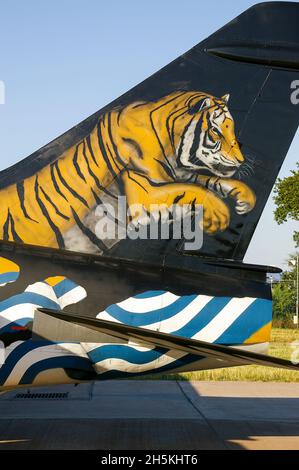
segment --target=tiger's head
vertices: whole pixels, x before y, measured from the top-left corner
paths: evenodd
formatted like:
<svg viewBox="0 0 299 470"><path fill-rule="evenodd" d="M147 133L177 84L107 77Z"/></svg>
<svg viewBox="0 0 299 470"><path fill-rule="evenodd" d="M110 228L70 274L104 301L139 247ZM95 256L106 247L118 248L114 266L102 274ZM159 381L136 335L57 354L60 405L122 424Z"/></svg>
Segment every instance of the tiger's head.
<svg viewBox="0 0 299 470"><path fill-rule="evenodd" d="M235 135L234 125L234 121L228 109L227 105L229 98L228 94L218 98L201 93L197 93L190 96L186 103L186 110L176 120L173 127L173 142L175 149L178 167L195 171L202 169L207 169L215 175L223 177L231 177L238 169L244 161L244 159Z"/></svg>

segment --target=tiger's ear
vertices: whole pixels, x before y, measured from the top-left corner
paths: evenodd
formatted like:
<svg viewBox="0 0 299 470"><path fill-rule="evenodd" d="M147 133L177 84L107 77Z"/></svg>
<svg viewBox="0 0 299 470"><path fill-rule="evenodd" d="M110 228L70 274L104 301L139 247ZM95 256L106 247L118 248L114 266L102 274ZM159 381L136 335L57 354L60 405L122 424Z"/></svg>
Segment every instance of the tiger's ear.
<svg viewBox="0 0 299 470"><path fill-rule="evenodd" d="M201 102L200 107L200 109L198 110L202 111L202 110L207 108L211 106L212 104L212 102L210 98L206 98Z"/></svg>
<svg viewBox="0 0 299 470"><path fill-rule="evenodd" d="M230 96L230 94L226 94L221 97L221 98L225 103L226 105L228 103Z"/></svg>

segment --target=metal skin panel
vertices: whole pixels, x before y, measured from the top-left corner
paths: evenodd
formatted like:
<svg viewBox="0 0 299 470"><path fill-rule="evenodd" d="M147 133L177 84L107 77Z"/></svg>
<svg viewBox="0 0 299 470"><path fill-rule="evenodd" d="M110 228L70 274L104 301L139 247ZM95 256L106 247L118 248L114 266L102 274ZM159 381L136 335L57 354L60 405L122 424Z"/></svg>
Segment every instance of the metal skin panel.
<svg viewBox="0 0 299 470"><path fill-rule="evenodd" d="M253 354L268 345L272 316L270 287L266 282L266 272L280 272L277 268L244 264L242 260L276 177L298 125L299 107L291 101L291 83L299 78L299 4L277 2L256 5L164 68L83 122L16 165L0 173L0 339L5 345L5 361L0 370L0 386L4 389L19 386L65 383L140 375L156 372L194 370L253 363L295 368L289 363ZM137 202L151 215L151 203L203 205L203 247L197 251L185 251L184 240L118 240L108 242L97 235L97 205L115 200L118 195L126 195L128 206Z"/></svg>

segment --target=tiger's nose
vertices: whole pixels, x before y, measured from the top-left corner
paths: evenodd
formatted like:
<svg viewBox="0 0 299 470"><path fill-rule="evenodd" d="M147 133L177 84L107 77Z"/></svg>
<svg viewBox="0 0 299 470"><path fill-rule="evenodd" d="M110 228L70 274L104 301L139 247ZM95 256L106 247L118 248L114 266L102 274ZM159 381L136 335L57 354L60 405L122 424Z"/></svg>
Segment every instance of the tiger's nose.
<svg viewBox="0 0 299 470"><path fill-rule="evenodd" d="M242 152L241 152L239 144L236 139L233 139L231 143L231 148L233 152L236 159L240 164L244 162L244 158Z"/></svg>

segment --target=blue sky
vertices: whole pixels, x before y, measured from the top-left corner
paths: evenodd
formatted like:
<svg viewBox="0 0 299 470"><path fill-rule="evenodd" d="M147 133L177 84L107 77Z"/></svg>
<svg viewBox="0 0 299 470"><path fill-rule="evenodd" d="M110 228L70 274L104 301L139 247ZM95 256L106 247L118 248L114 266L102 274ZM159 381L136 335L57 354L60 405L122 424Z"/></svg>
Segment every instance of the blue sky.
<svg viewBox="0 0 299 470"><path fill-rule="evenodd" d="M254 3L246 0L233 1L210 0L206 2L191 0L152 0L148 1L94 0L53 0L49 3L36 0L2 0L0 38L1 49L0 62L0 79L6 84L6 104L0 106L0 169L5 168L25 157L85 118L196 44ZM270 197L245 258L247 262L277 265L284 268L287 255L294 250L292 234L296 224L291 222L278 226L273 219L273 203ZM287 176L298 160L299 137L297 132L279 176Z"/></svg>

